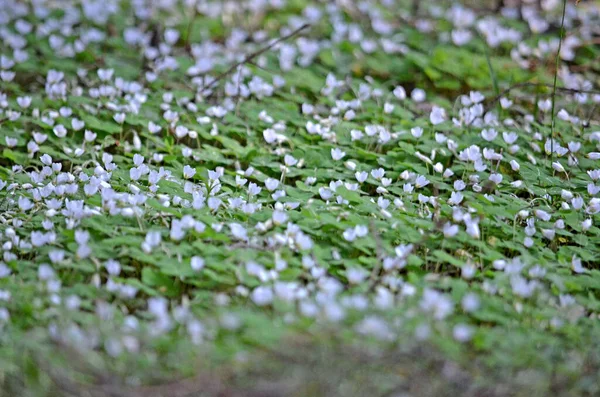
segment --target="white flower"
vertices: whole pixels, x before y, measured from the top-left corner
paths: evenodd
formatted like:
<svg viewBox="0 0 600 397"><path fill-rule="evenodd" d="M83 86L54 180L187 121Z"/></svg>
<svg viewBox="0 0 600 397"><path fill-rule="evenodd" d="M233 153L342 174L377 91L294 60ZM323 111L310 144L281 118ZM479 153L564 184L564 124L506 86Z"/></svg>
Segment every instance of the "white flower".
<svg viewBox="0 0 600 397"><path fill-rule="evenodd" d="M406 99L406 93L405 89L401 86L394 87L393 94L397 99L402 100Z"/></svg>
<svg viewBox="0 0 600 397"><path fill-rule="evenodd" d="M283 211L277 210L275 210L272 215L272 219L274 224L276 225L280 225L285 223L288 219L288 215Z"/></svg>
<svg viewBox="0 0 600 397"><path fill-rule="evenodd" d="M477 239L480 237L479 218L472 218L469 214L465 214L462 219L465 224L466 228L466 232L472 237Z"/></svg>
<svg viewBox="0 0 600 397"><path fill-rule="evenodd" d="M13 137L8 136L4 138L5 143L6 141L6 146L11 147L15 147L19 141L18 139Z"/></svg>
<svg viewBox="0 0 600 397"><path fill-rule="evenodd" d="M364 135L362 131L354 129L352 130L351 131L351 137L352 141L360 140L362 139Z"/></svg>
<svg viewBox="0 0 600 397"><path fill-rule="evenodd" d="M355 118L356 114L354 110L353 109L349 109L351 110L346 111L344 115L344 120L348 120L346 121L353 120Z"/></svg>
<svg viewBox="0 0 600 397"><path fill-rule="evenodd" d="M458 233L459 229L458 225L452 224L448 221L443 227L443 231L444 237L449 238L453 237Z"/></svg>
<svg viewBox="0 0 600 397"><path fill-rule="evenodd" d="M100 80L103 81L107 81L111 79L113 75L114 71L113 69L98 69L97 74Z"/></svg>
<svg viewBox="0 0 600 397"><path fill-rule="evenodd" d="M574 209L577 210L581 209L583 207L584 201L582 197L578 196L577 197L573 197L571 200L571 203Z"/></svg>
<svg viewBox="0 0 600 397"><path fill-rule="evenodd" d="M193 256L191 259L190 264L192 269L197 272L203 269L205 265L205 260L201 257L197 256Z"/></svg>
<svg viewBox="0 0 600 397"><path fill-rule="evenodd" d="M430 120L433 125L437 125L445 121L446 117L446 114L445 109L441 108L437 106L433 106L433 107L430 114Z"/></svg>
<svg viewBox="0 0 600 397"><path fill-rule="evenodd" d="M356 233L354 228L348 228L350 229L346 229L343 233L343 236L345 240L351 242L355 240L356 238Z"/></svg>
<svg viewBox="0 0 600 397"><path fill-rule="evenodd" d="M148 124L148 129L150 133L155 134L157 133L161 130L161 126L156 124L151 121L149 121Z"/></svg>
<svg viewBox="0 0 600 397"><path fill-rule="evenodd" d="M29 107L32 101L32 98L28 96L23 96L25 97L17 97L17 103L21 108L25 109Z"/></svg>
<svg viewBox="0 0 600 397"><path fill-rule="evenodd" d="M262 190L256 183L250 183L248 186L248 191L249 195L254 196L259 194Z"/></svg>
<svg viewBox="0 0 600 397"><path fill-rule="evenodd" d="M113 117L113 118L118 124L122 124L124 121L126 116L125 113L116 113Z"/></svg>
<svg viewBox="0 0 600 397"><path fill-rule="evenodd" d="M139 180L142 174L142 171L140 167L134 167L130 169L130 179L134 181L135 181Z"/></svg>
<svg viewBox="0 0 600 397"><path fill-rule="evenodd" d="M452 301L449 297L444 294L432 289L427 288L423 291L423 295L420 304L421 309L427 312L431 312L436 320L441 320L445 318L452 313L454 309L454 305Z"/></svg>
<svg viewBox="0 0 600 397"><path fill-rule="evenodd" d="M325 187L321 187L320 189L319 187L319 194L323 200L328 200L332 198L333 196L333 191L330 189Z"/></svg>
<svg viewBox="0 0 600 397"><path fill-rule="evenodd" d="M552 162L552 167L555 171L560 172L565 172L565 169L560 162L556 161L554 162Z"/></svg>
<svg viewBox="0 0 600 397"><path fill-rule="evenodd" d="M54 134L59 138L63 138L66 136L67 132L66 128L61 124L57 125L53 128L53 130Z"/></svg>
<svg viewBox="0 0 600 397"><path fill-rule="evenodd" d="M472 338L474 331L472 327L464 324L457 324L453 329L453 338L459 342L466 342L470 340Z"/></svg>
<svg viewBox="0 0 600 397"><path fill-rule="evenodd" d="M355 232L358 238L359 237L365 237L368 233L368 227L364 225L358 225L356 226L355 227Z"/></svg>
<svg viewBox="0 0 600 397"><path fill-rule="evenodd" d="M96 139L97 135L97 134L89 130L85 130L84 134L84 138L86 142L92 142Z"/></svg>
<svg viewBox="0 0 600 397"><path fill-rule="evenodd" d="M472 263L465 263L461 268L461 276L466 279L471 279L473 278L475 274L477 269L476 268Z"/></svg>
<svg viewBox="0 0 600 397"><path fill-rule="evenodd" d="M211 197L208 198L207 203L208 207L212 210L215 211L222 205L222 201L220 198L211 196Z"/></svg>
<svg viewBox="0 0 600 397"><path fill-rule="evenodd" d="M79 246L76 253L77 255L77 257L82 258L80 259L87 258L91 253L91 249L87 244L83 244Z"/></svg>
<svg viewBox="0 0 600 397"><path fill-rule="evenodd" d="M331 155L333 159L337 161L342 159L346 154L345 152L338 148L333 148L335 149L331 149Z"/></svg>
<svg viewBox="0 0 600 397"><path fill-rule="evenodd" d="M415 186L418 188L420 188L428 185L430 182L426 177L422 175L418 175L416 179L415 180Z"/></svg>
<svg viewBox="0 0 600 397"><path fill-rule="evenodd" d="M571 266L572 270L576 273L583 273L587 270L582 266L582 262L581 259L574 255L572 258Z"/></svg>
<svg viewBox="0 0 600 397"><path fill-rule="evenodd" d="M287 154L284 157L284 162L286 166L290 167L295 166L298 162L298 160L291 155Z"/></svg>
<svg viewBox="0 0 600 397"><path fill-rule="evenodd" d="M24 196L20 196L18 200L18 205L21 210L25 212L33 208L34 206L33 202L28 198Z"/></svg>
<svg viewBox="0 0 600 397"><path fill-rule="evenodd" d="M456 30L452 30L451 35L452 41L455 45L460 46L467 44L472 38L472 34L469 30L463 29L454 29Z"/></svg>
<svg viewBox="0 0 600 397"><path fill-rule="evenodd" d="M313 243L309 236L301 232L297 232L295 238L295 242L299 249L303 250L307 250L312 249L313 245Z"/></svg>
<svg viewBox="0 0 600 397"><path fill-rule="evenodd" d="M485 99L484 95L477 91L471 91L469 94L469 98L472 103L476 104L481 102Z"/></svg>
<svg viewBox="0 0 600 397"><path fill-rule="evenodd" d="M265 181L265 186L269 191L273 191L278 188L279 182L279 181L273 178L267 178Z"/></svg>
<svg viewBox="0 0 600 397"><path fill-rule="evenodd" d="M240 224L236 223L230 223L229 226L232 234L236 239L243 240L247 240L248 238L246 229Z"/></svg>
<svg viewBox="0 0 600 397"><path fill-rule="evenodd" d="M426 94L424 90L419 88L415 88L411 93L411 98L416 102L423 102L426 98Z"/></svg>
<svg viewBox="0 0 600 397"><path fill-rule="evenodd" d="M457 205L461 203L464 197L462 193L453 191L449 200L448 199L448 204L453 205Z"/></svg>
<svg viewBox="0 0 600 397"><path fill-rule="evenodd" d="M518 136L515 132L503 132L503 138L506 143L510 145L514 143L517 140Z"/></svg>
<svg viewBox="0 0 600 397"><path fill-rule="evenodd" d="M133 158L134 165L136 166L140 166L144 161L144 157L139 154L135 154Z"/></svg>
<svg viewBox="0 0 600 397"><path fill-rule="evenodd" d="M493 141L497 136L498 134L496 130L492 128L488 129L484 129L481 131L481 135L483 139L489 142Z"/></svg>
<svg viewBox="0 0 600 397"><path fill-rule="evenodd" d="M480 306L480 302L478 296L474 293L468 293L463 297L461 301L461 305L464 311L467 312L472 312L476 311L479 307Z"/></svg>
<svg viewBox="0 0 600 397"><path fill-rule="evenodd" d="M385 171L383 168L379 168L371 171L371 174L374 179L379 180L384 177L385 173Z"/></svg>
<svg viewBox="0 0 600 397"><path fill-rule="evenodd" d="M164 34L165 42L169 44L170 45L174 45L178 40L180 35L179 32L175 29L167 29Z"/></svg>
<svg viewBox="0 0 600 397"><path fill-rule="evenodd" d="M84 128L85 124L85 122L76 118L73 118L71 121L71 125L73 129L73 130L78 131Z"/></svg>
<svg viewBox="0 0 600 397"><path fill-rule="evenodd" d="M45 154L40 157L40 160L44 165L51 166L53 161L51 156L47 154Z"/></svg>
<svg viewBox="0 0 600 397"><path fill-rule="evenodd" d="M489 175L489 180L493 182L497 185L498 185L502 182L503 178L503 177L501 174L497 173L493 173Z"/></svg>
<svg viewBox="0 0 600 397"><path fill-rule="evenodd" d="M251 294L251 298L254 303L259 306L264 306L270 304L273 300L274 295L271 287L263 286L259 286L253 290Z"/></svg>
<svg viewBox="0 0 600 397"><path fill-rule="evenodd" d="M453 184L454 189L457 191L461 191L465 189L466 187L466 183L462 180L456 180Z"/></svg>
<svg viewBox="0 0 600 397"><path fill-rule="evenodd" d="M368 173L364 171L360 172L357 171L355 174L355 176L356 178L359 183L363 183L368 177Z"/></svg>
<svg viewBox="0 0 600 397"><path fill-rule="evenodd" d="M152 249L157 246L161 244L162 237L159 231L150 231L146 234L144 242L142 244L142 249L147 253L151 252Z"/></svg>
<svg viewBox="0 0 600 397"><path fill-rule="evenodd" d="M65 252L61 250L54 250L49 252L49 257L51 262L54 263L58 263L63 261L64 260Z"/></svg>
<svg viewBox="0 0 600 397"><path fill-rule="evenodd" d="M303 103L301 107L302 107L302 113L305 114L312 114L314 111L314 106L310 104L306 103Z"/></svg>
<svg viewBox="0 0 600 397"><path fill-rule="evenodd" d="M411 133L413 137L417 138L417 139L421 137L423 133L423 128L416 126L418 127L415 127L411 128Z"/></svg>
<svg viewBox="0 0 600 397"><path fill-rule="evenodd" d="M188 137L191 139L197 139L198 137L198 132L194 130L189 130L188 133Z"/></svg>
<svg viewBox="0 0 600 397"><path fill-rule="evenodd" d="M600 169L597 169L593 170L588 170L587 173L590 178L594 181L597 181L600 177Z"/></svg>
<svg viewBox="0 0 600 397"><path fill-rule="evenodd" d="M104 266L109 274L109 275L113 276L117 276L120 274L121 268L119 262L113 259L110 259L104 263Z"/></svg>
<svg viewBox="0 0 600 397"><path fill-rule="evenodd" d="M593 219L589 218L581 222L582 231L586 231L590 229L588 228L591 228L592 224L592 220Z"/></svg>
<svg viewBox="0 0 600 397"><path fill-rule="evenodd" d="M346 271L346 275L349 283L352 284L358 284L362 282L366 279L369 274L365 269L361 268L353 268L355 267L351 268Z"/></svg>
<svg viewBox="0 0 600 397"><path fill-rule="evenodd" d="M508 99L509 98L502 97L500 100L501 107L504 109L507 109L511 107L513 103L514 102Z"/></svg>
<svg viewBox="0 0 600 397"><path fill-rule="evenodd" d="M189 129L186 127L182 125L178 125L175 129L175 134L177 138L181 139L187 136Z"/></svg>
<svg viewBox="0 0 600 397"><path fill-rule="evenodd" d="M544 221L548 221L551 219L551 215L547 212L543 210L539 209L536 209L534 212L537 218Z"/></svg>
<svg viewBox="0 0 600 397"><path fill-rule="evenodd" d="M185 165L183 169L183 175L185 179L188 179L193 177L196 173L196 169L188 165Z"/></svg>
<svg viewBox="0 0 600 397"><path fill-rule="evenodd" d="M549 99L545 99L547 100L539 100L538 102L538 106L540 109L541 110L545 112L550 110L552 106L552 101Z"/></svg>
<svg viewBox="0 0 600 397"><path fill-rule="evenodd" d="M520 164L514 159L510 161L510 165L513 171L519 171L520 169Z"/></svg>

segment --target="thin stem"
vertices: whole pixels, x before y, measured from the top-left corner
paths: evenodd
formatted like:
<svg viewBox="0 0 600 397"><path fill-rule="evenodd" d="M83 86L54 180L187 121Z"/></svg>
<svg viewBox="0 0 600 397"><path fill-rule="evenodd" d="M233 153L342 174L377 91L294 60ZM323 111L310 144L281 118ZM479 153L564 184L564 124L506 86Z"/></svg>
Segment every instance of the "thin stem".
<svg viewBox="0 0 600 397"><path fill-rule="evenodd" d="M552 97L551 118L551 163L553 159L554 149L555 121L556 116L555 113L555 108L558 71L559 66L560 62L560 54L562 45L562 41L564 34L564 24L566 9L567 0L563 0L563 6L561 24L559 36L559 44L556 56L555 71L554 76Z"/></svg>
<svg viewBox="0 0 600 397"><path fill-rule="evenodd" d="M496 75L492 65L488 46L486 41L482 38L483 44L484 42L485 55L489 71L493 86L494 92L496 96L499 96L500 94L499 88Z"/></svg>
<svg viewBox="0 0 600 397"><path fill-rule="evenodd" d="M189 52L191 55L191 47L190 43L193 26L197 16L197 12L195 9L186 29L186 34L184 46L185 50Z"/></svg>

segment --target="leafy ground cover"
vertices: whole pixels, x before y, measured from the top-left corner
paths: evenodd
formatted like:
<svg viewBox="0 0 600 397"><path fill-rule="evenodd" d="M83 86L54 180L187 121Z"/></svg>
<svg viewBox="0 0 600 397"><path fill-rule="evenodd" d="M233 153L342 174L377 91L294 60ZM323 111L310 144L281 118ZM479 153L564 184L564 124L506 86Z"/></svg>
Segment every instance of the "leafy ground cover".
<svg viewBox="0 0 600 397"><path fill-rule="evenodd" d="M597 2L565 3L556 0L504 5L436 1L413 5L398 0L321 2L300 0L192 1L8 1L0 2L0 242L0 383L6 395L183 396L487 395L595 395L600 393L600 289L599 168L600 152L600 7Z"/></svg>

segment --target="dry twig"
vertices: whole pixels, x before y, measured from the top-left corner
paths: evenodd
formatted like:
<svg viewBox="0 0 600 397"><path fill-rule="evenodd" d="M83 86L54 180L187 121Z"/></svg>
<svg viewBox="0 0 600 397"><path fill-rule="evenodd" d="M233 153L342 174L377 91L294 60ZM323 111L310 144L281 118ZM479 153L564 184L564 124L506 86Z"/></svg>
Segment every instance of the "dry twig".
<svg viewBox="0 0 600 397"><path fill-rule="evenodd" d="M511 91L518 88L542 87L547 88L553 88L553 84L531 83L525 82L523 83L518 83L511 86L504 90L494 97L487 107L486 112L490 110L501 98L505 96ZM569 94L600 94L600 90L586 90L574 89L563 87L556 87L556 91L558 91Z"/></svg>
<svg viewBox="0 0 600 397"><path fill-rule="evenodd" d="M253 61L256 58L269 50L278 44L291 38L297 35L302 31L309 27L311 24L304 24L288 34L277 39L259 50L248 55L242 60L230 66L227 70L223 72L213 79L207 84L202 87L198 93L203 94L221 80L226 77L234 71L240 66Z"/></svg>

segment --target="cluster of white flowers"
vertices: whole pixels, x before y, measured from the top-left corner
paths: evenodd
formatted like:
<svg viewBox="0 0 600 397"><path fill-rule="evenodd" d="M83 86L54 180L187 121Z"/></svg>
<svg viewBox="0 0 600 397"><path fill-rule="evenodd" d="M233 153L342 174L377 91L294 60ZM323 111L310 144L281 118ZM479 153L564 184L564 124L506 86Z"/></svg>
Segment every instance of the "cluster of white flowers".
<svg viewBox="0 0 600 397"><path fill-rule="evenodd" d="M364 313L352 328L360 334L393 341L402 322L389 320L402 308L407 319L419 318L415 335L425 339L434 324L450 324L445 331L458 342L467 342L477 333L475 314L485 308L485 296L501 296L521 311L523 302L544 302L564 309L564 316L551 319L555 327L580 315L577 298L567 294L558 274L585 277L594 258L580 249L598 235L597 216L600 212L600 131L587 131L583 112L561 103L557 109L557 133L547 133L555 103L548 96L529 103L510 95L493 99L476 90L455 98L455 107L437 99L430 86L381 86L372 77L346 79L333 72L304 80L301 74L334 46L355 46L359 59L373 53L408 54L412 51L394 25L375 7L359 5L370 26L346 21L343 7L333 3L307 7L278 32L284 35L305 24L330 23L330 38L296 37L222 76L215 72L271 42L270 32L233 29L223 41L208 38L192 44L175 27L152 33L146 22L117 32L128 50L144 54L138 77L119 67L81 68L75 72L54 62L30 91L22 90L32 52L28 34L47 44L58 59L83 58L110 33L94 28L121 11L118 1L85 0L80 7L68 6L60 19L44 1L0 9L0 81L0 123L7 123L0 183L0 283L0 330L17 314L4 307L15 295L3 281L35 282L43 291L33 305L53 317L61 306L76 314L84 302L103 323L119 317L120 334L103 339L78 325L47 324L53 337L92 349L101 346L112 356L140 350L139 331L153 338L181 328L196 345L213 337L220 327L235 331L242 320L228 311L218 322L198 316L184 291L206 288L217 309L241 301L259 307L286 308L286 322L299 317L328 322L352 321L349 313ZM434 7L431 18L417 21L418 30L430 32L438 19L449 20L453 29L440 39L467 47L480 33L490 47L509 46L512 59L524 68L558 51L558 42L540 40L534 48L522 43L522 32L504 26L500 17L479 18L474 11L456 4L446 11ZM138 3L133 11L142 22L174 6L174 0ZM224 18L233 12L225 2L188 2L202 15ZM558 75L568 89L593 89L590 79L563 66ZM543 13L548 10L523 12L531 32L545 32L550 26ZM559 56L569 61L587 33L565 39ZM284 7L285 1L248 2L243 5L256 12ZM567 97L580 107L600 102L599 96L581 92ZM93 286L103 298L92 301L69 283ZM567 23L591 24L592 18L572 9ZM122 318L121 301L140 311ZM458 278L461 286L453 291L445 276ZM275 63L283 75L264 76ZM303 95L305 84L319 86L309 95ZM174 73L181 80L169 88ZM536 248L540 258L525 254Z"/></svg>

